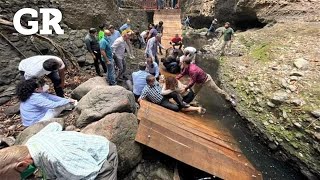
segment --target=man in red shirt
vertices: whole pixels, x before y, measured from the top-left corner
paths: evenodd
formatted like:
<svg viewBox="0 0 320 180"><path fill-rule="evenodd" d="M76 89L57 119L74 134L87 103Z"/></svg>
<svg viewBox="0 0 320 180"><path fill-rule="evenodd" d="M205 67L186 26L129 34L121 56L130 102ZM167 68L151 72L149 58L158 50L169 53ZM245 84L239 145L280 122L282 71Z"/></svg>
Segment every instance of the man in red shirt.
<svg viewBox="0 0 320 180"><path fill-rule="evenodd" d="M175 46L179 46L179 49L181 49L182 45L182 38L178 36L180 35L176 34L174 38L172 38L170 43L173 47L175 50Z"/></svg>
<svg viewBox="0 0 320 180"><path fill-rule="evenodd" d="M194 90L195 95L200 91L202 87L206 86L210 88L221 95L234 106L236 106L236 102L231 97L231 96L217 86L210 75L206 73L199 67L195 64L191 64L191 58L187 57L182 61L183 69L182 73L177 76L176 79L178 79L178 80L184 76L187 75L190 77L190 81L185 89L185 91L192 88L193 92Z"/></svg>

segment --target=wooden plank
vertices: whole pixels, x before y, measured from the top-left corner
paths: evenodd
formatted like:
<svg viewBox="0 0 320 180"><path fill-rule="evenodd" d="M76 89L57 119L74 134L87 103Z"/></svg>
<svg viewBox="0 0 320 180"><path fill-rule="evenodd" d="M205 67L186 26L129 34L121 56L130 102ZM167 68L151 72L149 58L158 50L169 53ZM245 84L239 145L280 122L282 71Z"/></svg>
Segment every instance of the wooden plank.
<svg viewBox="0 0 320 180"><path fill-rule="evenodd" d="M176 133L175 131L168 128L165 128L151 121L146 120L142 120L139 125L138 132L135 140L170 156L178 160L224 179L261 179L258 172L250 165L250 163L238 161L227 157L220 149L213 150L209 149L195 141L191 140ZM256 176L258 178L252 178Z"/></svg>

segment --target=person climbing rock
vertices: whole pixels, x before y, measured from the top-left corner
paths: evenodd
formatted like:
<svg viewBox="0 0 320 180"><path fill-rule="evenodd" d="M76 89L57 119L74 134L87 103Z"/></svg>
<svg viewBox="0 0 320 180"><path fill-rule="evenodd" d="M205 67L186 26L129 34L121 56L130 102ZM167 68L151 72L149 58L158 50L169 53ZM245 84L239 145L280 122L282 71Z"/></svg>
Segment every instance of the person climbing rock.
<svg viewBox="0 0 320 180"><path fill-rule="evenodd" d="M222 32L223 38L223 43L221 49L221 55L225 55L225 51L227 50L228 52L226 53L231 54L231 45L234 39L234 30L230 27L230 23L228 22L226 22L224 27L225 27L224 31Z"/></svg>
<svg viewBox="0 0 320 180"><path fill-rule="evenodd" d="M99 65L100 63L104 71L104 73L107 73L107 68L105 62L102 61L101 56L99 45L99 43L97 39L97 30L94 28L90 28L89 33L85 36L84 40L88 51L91 55L94 61L95 70L98 76L104 76L100 73L100 69Z"/></svg>
<svg viewBox="0 0 320 180"><path fill-rule="evenodd" d="M177 76L176 79L180 79L184 76L188 75L190 78L189 84L185 87L184 91L186 91L191 88L193 88L192 89L196 96L200 90L205 86L209 87L210 88L221 95L234 106L236 106L236 103L233 98L224 91L218 87L209 74L205 73L202 69L195 64L192 64L191 61L190 57L185 57L185 58L182 62L183 69L182 73Z"/></svg>
<svg viewBox="0 0 320 180"><path fill-rule="evenodd" d="M214 19L211 24L206 34L207 35L211 35L209 34L214 33L217 27L217 24L218 20L216 19Z"/></svg>
<svg viewBox="0 0 320 180"><path fill-rule="evenodd" d="M46 126L39 132L33 136L23 145L17 145L5 148L0 150L0 176L2 180L28 179L31 176L38 170L38 174L42 175L41 179L67 179L71 180L86 179L95 179L100 180L104 179L113 180L117 180L118 156L116 146L106 138L101 136L85 134L73 131L62 131L63 127L58 122L53 122Z"/></svg>

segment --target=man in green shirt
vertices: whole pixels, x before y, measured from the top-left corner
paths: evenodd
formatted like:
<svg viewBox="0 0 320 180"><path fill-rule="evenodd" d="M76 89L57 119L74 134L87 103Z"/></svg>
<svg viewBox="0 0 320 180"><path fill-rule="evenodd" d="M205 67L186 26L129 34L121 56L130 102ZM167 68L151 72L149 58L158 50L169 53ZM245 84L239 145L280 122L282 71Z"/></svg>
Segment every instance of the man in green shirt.
<svg viewBox="0 0 320 180"><path fill-rule="evenodd" d="M223 42L221 50L221 55L225 55L225 53L226 47L229 52L227 53L231 53L231 43L233 42L234 38L234 30L230 27L230 23L228 22L226 22L224 28L225 26L225 30L222 32L223 38Z"/></svg>
<svg viewBox="0 0 320 180"><path fill-rule="evenodd" d="M107 25L103 24L99 26L99 27L98 39L99 41L104 38L104 33L106 26Z"/></svg>

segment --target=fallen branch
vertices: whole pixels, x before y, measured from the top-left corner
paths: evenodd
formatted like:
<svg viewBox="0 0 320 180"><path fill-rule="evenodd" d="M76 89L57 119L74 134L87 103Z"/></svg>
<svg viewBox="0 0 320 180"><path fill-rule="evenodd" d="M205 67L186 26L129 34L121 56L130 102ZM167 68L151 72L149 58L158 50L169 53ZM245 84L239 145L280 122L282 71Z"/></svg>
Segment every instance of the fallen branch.
<svg viewBox="0 0 320 180"><path fill-rule="evenodd" d="M74 58L73 54L65 50L63 47L56 43L54 41L47 37L39 34L35 34L31 36L34 37L36 37L40 39L50 43L51 45L55 47L55 48L58 52L59 53L62 60L63 60L67 59L73 66L77 70L81 69L80 68L77 62L75 56ZM1 19L0 17L0 25L4 25L13 27L13 23L4 19ZM26 58L27 58L19 49L12 44L10 40L9 40L2 34L0 34L3 38L5 38L8 43L13 46L16 50ZM66 62L65 64L67 65Z"/></svg>
<svg viewBox="0 0 320 180"><path fill-rule="evenodd" d="M0 32L0 34L3 38L4 39L17 51L25 58L27 58L13 43L6 37Z"/></svg>

